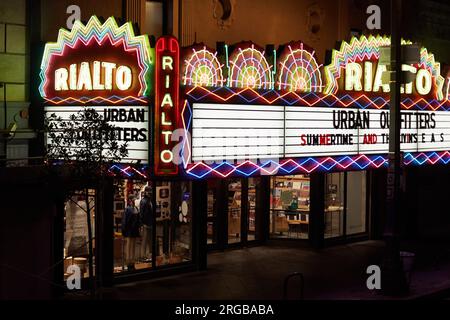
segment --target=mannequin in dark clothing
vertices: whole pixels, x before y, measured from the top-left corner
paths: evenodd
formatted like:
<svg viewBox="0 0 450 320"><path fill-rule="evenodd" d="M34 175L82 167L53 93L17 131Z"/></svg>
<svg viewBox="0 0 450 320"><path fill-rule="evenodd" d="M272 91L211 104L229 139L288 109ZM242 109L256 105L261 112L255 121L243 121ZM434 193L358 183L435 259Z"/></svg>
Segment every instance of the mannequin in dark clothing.
<svg viewBox="0 0 450 320"><path fill-rule="evenodd" d="M135 252L136 238L140 236L139 231L140 225L139 212L137 208L134 203L135 199L133 196L128 196L128 204L125 210L122 221L122 234L126 241L125 260L129 270L133 270L135 261Z"/></svg>
<svg viewBox="0 0 450 320"><path fill-rule="evenodd" d="M151 260L152 242L152 234L153 216L152 211L153 213L153 208L151 198L151 186L146 186L144 192L143 197L140 202L140 209L139 211L140 215L140 219L143 226L143 236L141 250L141 257L147 261Z"/></svg>

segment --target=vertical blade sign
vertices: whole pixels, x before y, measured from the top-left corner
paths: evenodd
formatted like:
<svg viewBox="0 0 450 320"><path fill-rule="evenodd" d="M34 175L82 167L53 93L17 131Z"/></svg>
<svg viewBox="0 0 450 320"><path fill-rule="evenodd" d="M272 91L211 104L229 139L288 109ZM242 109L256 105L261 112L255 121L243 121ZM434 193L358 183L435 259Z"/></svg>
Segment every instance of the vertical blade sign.
<svg viewBox="0 0 450 320"><path fill-rule="evenodd" d="M179 172L175 161L173 151L176 141L172 141L172 133L178 126L179 102L179 45L177 39L171 36L164 36L159 38L156 44L156 64L155 99L155 150L154 154L155 160L155 175L175 175Z"/></svg>

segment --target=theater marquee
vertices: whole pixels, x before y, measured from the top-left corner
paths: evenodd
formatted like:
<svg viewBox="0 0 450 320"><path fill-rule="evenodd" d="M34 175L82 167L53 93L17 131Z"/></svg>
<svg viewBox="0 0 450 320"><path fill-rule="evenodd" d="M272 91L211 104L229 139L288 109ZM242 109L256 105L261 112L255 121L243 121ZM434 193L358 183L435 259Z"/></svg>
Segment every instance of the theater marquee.
<svg viewBox="0 0 450 320"><path fill-rule="evenodd" d="M363 36L341 43L337 49L332 51L331 58L325 67L318 63L313 50L300 42L291 42L272 51L266 51L250 42L245 42L225 47L217 52L204 46L197 45L185 50L183 73L186 100L182 113L184 129L190 134L183 148L187 160L183 163L186 173L194 178L225 177L236 175L289 174L301 172L369 169L387 165L387 158L389 138L389 66L380 63L380 47L390 46L390 38L381 36ZM448 163L450 159L450 104L439 64L428 50L423 47L420 51L420 61L415 64L401 66L406 76L401 88L401 148L405 165L429 163ZM403 41L405 45L411 42Z"/></svg>
<svg viewBox="0 0 450 320"><path fill-rule="evenodd" d="M77 20L70 31L61 28L57 43L48 43L45 48L40 74L42 81L39 89L46 102L45 111L50 114L54 113L64 121L74 114L86 108L94 109L107 121L116 127L116 140L127 142L129 152L127 158L121 160L125 163L148 163L149 159L150 127L149 99L153 59L153 52L150 47L148 37L134 35L132 24L127 23L119 27L112 16L103 23L94 15L86 25ZM51 145L51 140L46 141Z"/></svg>
<svg viewBox="0 0 450 320"><path fill-rule="evenodd" d="M249 105L193 103L192 124L192 161L213 161L217 162L252 159L280 159L301 157L370 154L383 154L388 152L389 128L389 110L370 110L270 105L272 106ZM401 150L411 152L450 150L450 113L445 111L416 111L403 111L401 117Z"/></svg>

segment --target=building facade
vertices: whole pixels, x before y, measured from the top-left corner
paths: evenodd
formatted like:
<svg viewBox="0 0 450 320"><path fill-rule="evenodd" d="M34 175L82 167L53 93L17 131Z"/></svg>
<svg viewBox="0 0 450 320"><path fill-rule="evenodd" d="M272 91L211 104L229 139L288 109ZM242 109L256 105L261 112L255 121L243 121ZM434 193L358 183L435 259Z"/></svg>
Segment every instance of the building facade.
<svg viewBox="0 0 450 320"><path fill-rule="evenodd" d="M3 181L9 185L2 211L8 213L1 235L6 244L17 233L25 235L1 252L2 261L17 261L2 268L3 296L19 297L23 289L11 292L16 283L27 283L31 296L47 297L64 293L69 265L79 265L86 285L92 275L88 266L90 243L95 257L93 273L105 285L177 272L207 269L207 251L266 244L271 241L293 241L319 249L336 243L382 238L385 212L387 151L388 97L379 48L390 43L389 36L370 36L366 26L366 1L317 1L311 4L295 1L244 1L111 1L107 7L98 1L40 1L5 3L0 11L0 48L5 136L10 127L18 132L3 140L6 164L23 168L2 168ZM447 57L429 53L443 50L430 46L422 50L420 63L407 67L416 78L404 86L404 110L402 232L404 240L446 236L450 224L445 209L445 179L432 180L447 175L448 152L446 123L448 96L445 68L436 61L446 62ZM105 184L78 184L79 189L68 198L60 197L41 163L47 138L43 131L44 115L55 112L63 117L91 105L117 126L131 146L127 161L111 166ZM132 226L133 212L149 210L148 220L141 221L136 236L123 226ZM383 15L381 32L390 30ZM73 23L71 31L59 32L69 22ZM79 11L81 23L70 20ZM71 178L63 183L76 184Z"/></svg>

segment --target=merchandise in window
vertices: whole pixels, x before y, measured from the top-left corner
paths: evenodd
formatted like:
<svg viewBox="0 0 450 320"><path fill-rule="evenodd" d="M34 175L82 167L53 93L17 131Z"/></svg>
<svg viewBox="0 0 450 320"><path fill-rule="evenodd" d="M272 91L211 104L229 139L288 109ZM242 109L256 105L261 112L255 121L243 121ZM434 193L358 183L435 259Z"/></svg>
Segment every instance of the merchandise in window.
<svg viewBox="0 0 450 320"><path fill-rule="evenodd" d="M153 224L152 185L145 181L133 180L121 180L117 182L114 203L114 272L132 271L151 268L152 266L152 226Z"/></svg>
<svg viewBox="0 0 450 320"><path fill-rule="evenodd" d="M294 175L296 176L274 177L271 180L272 187L271 192L271 204L270 227L271 237L276 238L308 239L309 235L310 189L310 179L308 175Z"/></svg>

